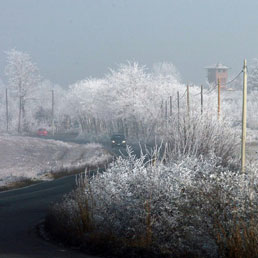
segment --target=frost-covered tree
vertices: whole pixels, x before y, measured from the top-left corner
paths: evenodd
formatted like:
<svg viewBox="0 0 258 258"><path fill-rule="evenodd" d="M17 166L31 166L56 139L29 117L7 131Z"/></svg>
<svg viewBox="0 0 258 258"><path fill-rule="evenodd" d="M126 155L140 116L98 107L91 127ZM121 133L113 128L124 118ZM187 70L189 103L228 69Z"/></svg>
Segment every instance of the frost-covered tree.
<svg viewBox="0 0 258 258"><path fill-rule="evenodd" d="M5 86L1 78L0 79L0 93L1 91L0 98L0 126L1 124L0 128L2 129L6 128L6 121L5 117L6 113L4 112L6 112L5 97Z"/></svg>
<svg viewBox="0 0 258 258"><path fill-rule="evenodd" d="M32 61L30 55L26 53L13 49L6 52L7 58L7 64L5 69L5 73L7 77L8 81L8 87L13 93L19 103L18 127L18 131L21 131L22 127L25 129L26 123L26 112L25 105L27 101L32 95L35 91L40 81L39 71L36 65Z"/></svg>
<svg viewBox="0 0 258 258"><path fill-rule="evenodd" d="M248 89L253 90L258 90L258 59L256 58L254 58L251 63L249 67L248 80Z"/></svg>
<svg viewBox="0 0 258 258"><path fill-rule="evenodd" d="M64 111L66 105L65 98L66 93L67 95L67 91L60 86L48 80L42 80L39 84L37 89L32 96L34 96L28 104L30 104L31 114L31 119L36 127L41 127L50 128L52 125L52 118L57 126L61 124L62 115ZM54 118L52 112L52 92L54 95ZM30 126L33 127L33 125Z"/></svg>
<svg viewBox="0 0 258 258"><path fill-rule="evenodd" d="M81 126L82 132L87 134L92 133L100 135L119 131L124 133L132 139L148 141L164 126L166 117L171 116L170 100L172 100L173 117L177 114L177 91L180 96L180 114L184 117L186 106L186 100L185 96L186 86L178 81L179 76L173 64L161 63L155 65L153 71L135 62L133 63L128 62L120 65L117 69L112 69L103 79L89 79L78 82L70 86L64 109L70 116L77 117ZM192 112L200 112L200 88L195 86L191 86L191 106ZM211 110L215 99L209 95L205 95L205 105Z"/></svg>
<svg viewBox="0 0 258 258"><path fill-rule="evenodd" d="M165 62L158 62L160 63L155 63L153 66L153 70L154 74L164 76L170 77L174 77L175 81L179 81L181 80L181 76L179 72L175 66L174 64Z"/></svg>
<svg viewBox="0 0 258 258"><path fill-rule="evenodd" d="M62 117L70 117L75 123L79 123L80 127L83 132L87 132L94 131L96 134L99 133L98 127L97 125L98 121L107 119L108 121L109 115L109 110L113 103L107 103L107 99L104 93L104 90L106 85L106 81L102 79L95 79L86 79L82 81L76 83L70 86L62 105Z"/></svg>

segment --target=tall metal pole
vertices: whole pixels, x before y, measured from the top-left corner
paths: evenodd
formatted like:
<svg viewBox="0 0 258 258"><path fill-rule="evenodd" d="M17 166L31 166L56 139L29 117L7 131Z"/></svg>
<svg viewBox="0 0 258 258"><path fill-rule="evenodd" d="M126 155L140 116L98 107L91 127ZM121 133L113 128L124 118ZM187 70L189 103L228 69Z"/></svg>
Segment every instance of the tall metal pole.
<svg viewBox="0 0 258 258"><path fill-rule="evenodd" d="M189 85L187 85L187 111L188 117L190 114L190 100L189 89Z"/></svg>
<svg viewBox="0 0 258 258"><path fill-rule="evenodd" d="M8 106L8 91L6 87L6 128L8 133L9 127L9 121Z"/></svg>
<svg viewBox="0 0 258 258"><path fill-rule="evenodd" d="M201 114L203 114L203 85L201 85Z"/></svg>
<svg viewBox="0 0 258 258"><path fill-rule="evenodd" d="M241 157L241 171L244 172L245 172L245 163L246 145L245 147L246 141L246 121L247 103L247 62L245 58L244 62L243 71L243 95L242 114L242 138Z"/></svg>
<svg viewBox="0 0 258 258"><path fill-rule="evenodd" d="M54 136L55 131L54 128L54 90L52 90L52 135Z"/></svg>
<svg viewBox="0 0 258 258"><path fill-rule="evenodd" d="M218 119L220 119L220 96L221 88L220 83L220 79L218 79Z"/></svg>

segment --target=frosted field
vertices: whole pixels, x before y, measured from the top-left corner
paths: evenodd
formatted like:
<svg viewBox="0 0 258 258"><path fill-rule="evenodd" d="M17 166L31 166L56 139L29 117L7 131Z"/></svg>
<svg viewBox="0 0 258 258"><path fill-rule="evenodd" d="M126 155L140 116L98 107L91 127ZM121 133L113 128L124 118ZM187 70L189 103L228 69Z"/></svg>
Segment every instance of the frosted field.
<svg viewBox="0 0 258 258"><path fill-rule="evenodd" d="M7 184L21 179L44 180L48 179L48 173L51 171L55 172L63 168L72 167L77 167L81 165L95 166L102 163L112 157L106 150L104 150L100 144L92 144L82 145L70 143L66 143L59 141L45 139L28 137L2 135L0 138L0 155L1 159L0 164L0 186L3 186Z"/></svg>

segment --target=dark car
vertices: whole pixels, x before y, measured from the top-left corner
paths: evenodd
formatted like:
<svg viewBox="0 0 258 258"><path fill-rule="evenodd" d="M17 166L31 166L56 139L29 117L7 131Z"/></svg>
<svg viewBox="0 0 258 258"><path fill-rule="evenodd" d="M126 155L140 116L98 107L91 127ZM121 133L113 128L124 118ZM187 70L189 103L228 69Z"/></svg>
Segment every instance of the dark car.
<svg viewBox="0 0 258 258"><path fill-rule="evenodd" d="M126 139L124 135L122 134L113 134L111 137L112 148L115 147L126 147Z"/></svg>
<svg viewBox="0 0 258 258"><path fill-rule="evenodd" d="M39 130L38 128L37 135L40 136L47 136L48 135L48 131L44 128L40 128Z"/></svg>

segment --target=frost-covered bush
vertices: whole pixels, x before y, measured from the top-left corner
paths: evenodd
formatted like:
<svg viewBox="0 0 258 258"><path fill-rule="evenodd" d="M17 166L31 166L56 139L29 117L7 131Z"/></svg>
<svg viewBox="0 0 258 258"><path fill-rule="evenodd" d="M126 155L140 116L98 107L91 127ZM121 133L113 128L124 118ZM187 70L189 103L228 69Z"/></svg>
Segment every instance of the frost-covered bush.
<svg viewBox="0 0 258 258"><path fill-rule="evenodd" d="M46 218L46 226L51 232L53 236L57 237L65 243L74 244L80 243L84 233L92 230L92 212L89 208L88 201L89 196L84 195L80 188L67 195L63 197L63 201L54 205L49 212Z"/></svg>
<svg viewBox="0 0 258 258"><path fill-rule="evenodd" d="M129 150L129 157L125 159L120 156L103 174L99 174L85 183L82 178L78 184L80 193L87 202L87 209L91 211L94 231L108 233L127 244L137 243L153 250L158 250L165 253L175 254L190 253L205 257L216 257L219 253L219 242L217 237L221 232L221 228L229 235L234 221L248 222L252 218L257 226L257 171L252 169L246 175L231 171L227 168L218 166L217 158L211 155L208 159L186 158L175 161L168 161L164 164L157 162L144 163L144 156L137 160ZM69 218L70 223L78 214L78 206ZM66 203L77 198L69 196L60 206L66 207ZM70 205L67 211L64 207L62 212L71 213Z"/></svg>
<svg viewBox="0 0 258 258"><path fill-rule="evenodd" d="M236 156L236 149L240 139L235 130L233 130L228 122L222 119L218 120L216 116L211 112L207 112L202 115L194 113L192 113L183 117L171 116L164 127L160 129L160 134L156 135L167 145L167 154L172 158L176 158L186 156L192 156L199 157L200 155L205 156L210 155L208 154L213 153L218 157L220 157L222 163L225 165Z"/></svg>

